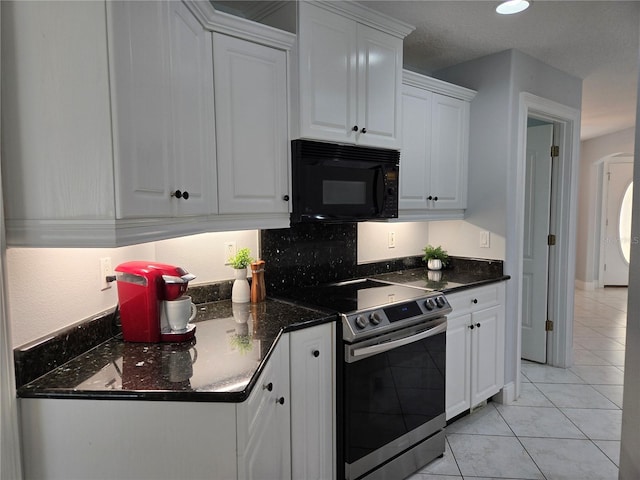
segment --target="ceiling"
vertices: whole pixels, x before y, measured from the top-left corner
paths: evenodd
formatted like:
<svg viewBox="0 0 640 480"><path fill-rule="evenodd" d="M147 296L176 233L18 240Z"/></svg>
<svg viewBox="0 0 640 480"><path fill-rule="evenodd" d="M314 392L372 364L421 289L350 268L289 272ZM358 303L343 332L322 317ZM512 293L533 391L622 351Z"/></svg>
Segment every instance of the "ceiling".
<svg viewBox="0 0 640 480"><path fill-rule="evenodd" d="M475 0L465 1L442 0L438 1L387 1L360 1L371 8L415 26L416 30L404 40L404 65L409 69L427 74L463 62L508 49L517 49L547 64L583 79L583 93L581 135L583 140L635 126L640 22L640 1L592 1L534 0L529 9L516 15L504 16L495 13L495 6L500 2Z"/></svg>
<svg viewBox="0 0 640 480"><path fill-rule="evenodd" d="M599 1L533 0L529 9L521 13L509 16L498 15L495 11L498 1L471 0L464 1L448 0L365 0L360 3L417 27L404 41L404 66L419 73L432 74L446 67L508 49L517 49L556 68L583 79L583 94L581 132L582 139L588 139L634 126L637 90L640 19L640 1ZM264 7L266 1L212 0L214 4L240 9Z"/></svg>

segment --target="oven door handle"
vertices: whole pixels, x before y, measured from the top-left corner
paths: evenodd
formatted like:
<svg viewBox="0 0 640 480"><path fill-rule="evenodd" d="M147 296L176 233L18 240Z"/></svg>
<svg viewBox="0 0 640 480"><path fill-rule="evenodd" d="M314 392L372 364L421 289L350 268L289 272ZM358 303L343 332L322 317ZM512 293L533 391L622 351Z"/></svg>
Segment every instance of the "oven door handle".
<svg viewBox="0 0 640 480"><path fill-rule="evenodd" d="M447 322L445 321L437 326L422 332L395 340L388 341L383 343L373 345L352 350L351 355L354 358L382 353L414 342L437 335L446 331L447 327Z"/></svg>

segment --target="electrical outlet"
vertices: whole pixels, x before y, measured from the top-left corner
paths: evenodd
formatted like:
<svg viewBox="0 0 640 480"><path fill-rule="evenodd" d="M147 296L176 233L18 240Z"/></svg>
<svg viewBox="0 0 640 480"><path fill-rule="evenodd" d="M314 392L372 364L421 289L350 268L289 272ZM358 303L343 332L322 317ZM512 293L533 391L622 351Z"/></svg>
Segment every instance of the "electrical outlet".
<svg viewBox="0 0 640 480"><path fill-rule="evenodd" d="M395 248L396 246L396 234L394 231L390 231L388 234L388 248Z"/></svg>
<svg viewBox="0 0 640 480"><path fill-rule="evenodd" d="M488 231L481 231L480 234L480 248L490 248L490 232Z"/></svg>
<svg viewBox="0 0 640 480"><path fill-rule="evenodd" d="M100 259L100 286L101 291L103 291L111 288L111 282L107 282L107 277L113 275L113 272L111 264L111 257L104 257Z"/></svg>
<svg viewBox="0 0 640 480"><path fill-rule="evenodd" d="M224 264L226 265L230 265L229 258L230 258L236 255L236 242L234 241L224 242Z"/></svg>

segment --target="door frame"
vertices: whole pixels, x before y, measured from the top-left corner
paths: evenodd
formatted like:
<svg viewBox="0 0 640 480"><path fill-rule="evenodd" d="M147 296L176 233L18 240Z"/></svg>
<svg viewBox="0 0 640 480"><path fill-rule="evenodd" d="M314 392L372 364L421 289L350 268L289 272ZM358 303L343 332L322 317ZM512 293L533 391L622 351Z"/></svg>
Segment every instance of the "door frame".
<svg viewBox="0 0 640 480"><path fill-rule="evenodd" d="M516 185L523 185L525 180L526 162L527 117L531 116L553 122L555 126L555 144L561 148L554 180L557 187L552 227L556 233L555 260L549 271L550 282L555 286L556 295L550 301L549 310L555 321L553 331L549 332L547 364L554 366L566 368L573 364L573 320L575 277L575 253L577 210L577 196L579 176L580 110L525 92L521 92L519 98L517 144L517 156L515 164ZM517 331L516 360L517 364L514 399L520 395L520 386L522 307L522 284L525 198L523 189L517 189L515 228L516 237L514 241L517 246L515 263L516 273L512 278L515 283L516 301Z"/></svg>
<svg viewBox="0 0 640 480"><path fill-rule="evenodd" d="M605 264L604 246L606 239L606 227L605 222L607 214L606 209L607 205L608 183L605 179L607 168L610 164L617 163L634 163L634 155L621 154L610 156L599 162L597 176L599 196L599 215L596 224L596 237L598 240L597 255L598 275L596 281L597 288L604 288L604 262Z"/></svg>

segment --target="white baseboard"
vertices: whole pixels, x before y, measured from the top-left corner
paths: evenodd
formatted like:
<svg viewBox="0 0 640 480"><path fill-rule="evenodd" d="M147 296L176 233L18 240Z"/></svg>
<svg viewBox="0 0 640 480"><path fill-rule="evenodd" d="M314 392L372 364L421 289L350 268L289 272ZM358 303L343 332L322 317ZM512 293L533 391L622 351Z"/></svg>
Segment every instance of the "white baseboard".
<svg viewBox="0 0 640 480"><path fill-rule="evenodd" d="M586 282L581 280L576 279L575 282L575 287L578 289L587 291L591 291L596 289L597 287L597 282L595 281Z"/></svg>
<svg viewBox="0 0 640 480"><path fill-rule="evenodd" d="M513 403L516 399L516 386L514 382L509 382L503 386L502 390L491 398L498 403L508 405Z"/></svg>

